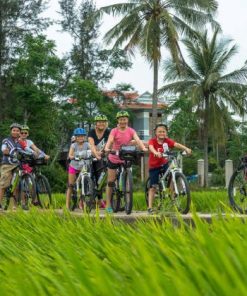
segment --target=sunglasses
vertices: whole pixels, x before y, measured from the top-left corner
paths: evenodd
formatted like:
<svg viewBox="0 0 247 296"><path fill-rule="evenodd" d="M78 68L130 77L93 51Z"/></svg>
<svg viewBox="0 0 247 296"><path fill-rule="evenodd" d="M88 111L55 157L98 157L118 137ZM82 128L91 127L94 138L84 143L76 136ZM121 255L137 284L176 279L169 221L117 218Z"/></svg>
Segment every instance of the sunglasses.
<svg viewBox="0 0 247 296"><path fill-rule="evenodd" d="M28 134L28 132L21 132L21 134Z"/></svg>

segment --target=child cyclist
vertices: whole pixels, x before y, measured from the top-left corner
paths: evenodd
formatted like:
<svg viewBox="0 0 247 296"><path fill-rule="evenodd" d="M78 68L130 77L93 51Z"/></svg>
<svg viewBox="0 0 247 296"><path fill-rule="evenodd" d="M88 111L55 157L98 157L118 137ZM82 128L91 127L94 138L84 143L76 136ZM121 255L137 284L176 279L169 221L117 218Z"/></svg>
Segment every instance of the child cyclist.
<svg viewBox="0 0 247 296"><path fill-rule="evenodd" d="M130 144L133 139L138 146L139 146L142 151L147 151L147 149L139 138L135 130L128 126L129 118L129 113L126 111L119 111L116 116L118 124L116 128L112 129L105 147L105 152L109 152L111 148L116 151L119 150L122 145L126 145ZM111 199L112 189L115 185L116 174L116 170L123 161L116 155L109 154L108 159L108 176L106 194L107 199L106 206L106 210L109 214L113 212L110 201Z"/></svg>
<svg viewBox="0 0 247 296"><path fill-rule="evenodd" d="M70 200L73 188L76 178L76 173L77 175L80 171L82 167L83 163L74 159L75 157L79 157L86 154L84 153L89 150L90 150L90 146L88 142L85 142L86 131L82 128L76 128L73 133L75 137L75 142L71 144L68 157L69 157L70 161L69 167L68 170L68 187L66 195L66 208L70 210ZM82 208L82 204L80 204L80 208Z"/></svg>
<svg viewBox="0 0 247 296"><path fill-rule="evenodd" d="M163 157L162 153L169 151L169 148L177 148L185 151L189 154L191 154L192 150L183 145L178 143L171 139L167 137L167 126L164 124L158 124L155 128L155 137L149 140L149 152L150 150L149 159L149 168L150 186L148 198L148 213L150 214L154 213L152 207L159 179L159 174L161 170L166 171L168 167L168 160Z"/></svg>

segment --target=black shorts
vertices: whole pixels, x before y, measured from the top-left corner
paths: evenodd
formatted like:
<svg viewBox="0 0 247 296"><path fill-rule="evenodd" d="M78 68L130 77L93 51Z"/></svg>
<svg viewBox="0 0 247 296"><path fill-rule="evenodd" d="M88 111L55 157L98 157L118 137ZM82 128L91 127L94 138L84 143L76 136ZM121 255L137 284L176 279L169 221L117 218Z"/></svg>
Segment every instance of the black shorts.
<svg viewBox="0 0 247 296"><path fill-rule="evenodd" d="M118 169L121 165L122 164L117 164L113 163L109 160L108 159L107 167L110 169L116 169L114 170Z"/></svg>
<svg viewBox="0 0 247 296"><path fill-rule="evenodd" d="M149 169L150 186L150 187L154 185L157 185L159 181L159 175L162 170L162 172L166 172L166 169L167 171L169 165L167 164L169 163L167 163L162 166L158 168Z"/></svg>

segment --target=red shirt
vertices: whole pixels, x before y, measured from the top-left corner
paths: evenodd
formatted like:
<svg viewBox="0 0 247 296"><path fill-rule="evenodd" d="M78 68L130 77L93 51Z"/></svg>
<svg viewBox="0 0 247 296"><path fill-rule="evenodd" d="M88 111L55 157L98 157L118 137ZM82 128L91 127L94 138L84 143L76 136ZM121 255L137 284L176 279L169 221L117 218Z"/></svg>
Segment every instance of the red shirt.
<svg viewBox="0 0 247 296"><path fill-rule="evenodd" d="M156 151L163 153L169 151L169 148L173 148L176 142L169 138L166 138L164 139L162 144L159 144L157 140L157 138L153 138L149 140L148 145L152 145ZM156 157L151 151L149 154L149 169L156 168L158 168L167 163L168 161L167 159L163 158Z"/></svg>

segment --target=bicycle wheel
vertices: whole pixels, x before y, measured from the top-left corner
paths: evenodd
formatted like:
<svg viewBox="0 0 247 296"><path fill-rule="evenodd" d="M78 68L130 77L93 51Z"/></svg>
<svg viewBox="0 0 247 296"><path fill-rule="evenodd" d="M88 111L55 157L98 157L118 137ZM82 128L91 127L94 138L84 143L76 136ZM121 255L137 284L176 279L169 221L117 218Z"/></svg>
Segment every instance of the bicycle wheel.
<svg viewBox="0 0 247 296"><path fill-rule="evenodd" d="M10 204L11 194L11 190L9 186L6 190L2 200L2 206L4 210L8 210L8 208Z"/></svg>
<svg viewBox="0 0 247 296"><path fill-rule="evenodd" d="M175 192L175 186L172 181L169 188L170 192L170 197L172 204L179 212L183 214L187 214L190 208L191 199L189 186L186 177L181 173L176 171L175 176L175 180L178 193Z"/></svg>
<svg viewBox="0 0 247 296"><path fill-rule="evenodd" d="M72 190L72 193L70 201L70 210L73 211L77 208L77 193L75 185Z"/></svg>
<svg viewBox="0 0 247 296"><path fill-rule="evenodd" d="M50 185L47 179L44 175L41 174L36 177L36 190L37 198L38 202L41 207L46 209L51 207L52 206L52 198Z"/></svg>
<svg viewBox="0 0 247 296"><path fill-rule="evenodd" d="M20 183L20 189L18 198L18 202L27 207L35 201L36 197L36 184L34 179L32 175L28 173L25 173L25 174L21 176Z"/></svg>
<svg viewBox="0 0 247 296"><path fill-rule="evenodd" d="M133 180L132 173L130 169L127 169L123 176L123 192L125 204L125 211L127 215L131 214L133 205Z"/></svg>
<svg viewBox="0 0 247 296"><path fill-rule="evenodd" d="M231 206L237 211L241 213L247 213L247 181L245 173L244 168L240 170L236 170L231 177L229 183L228 190L228 194Z"/></svg>
<svg viewBox="0 0 247 296"><path fill-rule="evenodd" d="M91 211L95 206L95 200L93 190L93 183L92 179L88 176L83 176L82 182L82 186L84 186L84 193L82 196L83 203L84 209L88 213L92 212Z"/></svg>
<svg viewBox="0 0 247 296"><path fill-rule="evenodd" d="M115 181L115 187L112 188L111 201L111 206L113 210L114 213L118 212L120 210L121 198L119 188L119 175L117 175L117 179Z"/></svg>

